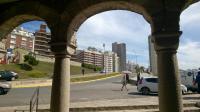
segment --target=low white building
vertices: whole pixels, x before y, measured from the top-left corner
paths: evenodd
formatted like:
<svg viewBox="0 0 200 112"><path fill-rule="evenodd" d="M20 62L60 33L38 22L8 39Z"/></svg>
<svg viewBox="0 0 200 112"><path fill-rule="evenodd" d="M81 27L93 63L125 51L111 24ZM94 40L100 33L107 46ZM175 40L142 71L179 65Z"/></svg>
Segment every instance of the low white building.
<svg viewBox="0 0 200 112"><path fill-rule="evenodd" d="M120 62L119 58L116 53L113 53L113 72L119 72L119 68Z"/></svg>
<svg viewBox="0 0 200 112"><path fill-rule="evenodd" d="M117 72L119 72L119 58L116 53L112 52L105 52L104 55L104 69L106 73Z"/></svg>

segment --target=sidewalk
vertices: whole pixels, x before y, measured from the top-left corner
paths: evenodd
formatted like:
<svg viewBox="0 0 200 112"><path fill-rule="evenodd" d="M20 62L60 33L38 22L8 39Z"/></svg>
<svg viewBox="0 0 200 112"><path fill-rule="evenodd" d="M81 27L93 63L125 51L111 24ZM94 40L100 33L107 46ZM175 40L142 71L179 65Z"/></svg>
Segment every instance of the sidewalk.
<svg viewBox="0 0 200 112"><path fill-rule="evenodd" d="M151 109L158 109L158 97L152 96L148 96L145 98L122 99L106 100L91 101L83 102L71 102L70 105L70 110L73 110L73 112L92 112L92 110L98 111L107 110L121 110L125 109L130 110L134 110ZM183 100L184 106L187 107L195 107L196 103L199 101L194 98L200 98L199 94L191 94L187 95L184 95L185 98L191 97L193 99L188 100L188 99ZM8 107L0 107L0 112L14 112L12 111L16 109L19 110L28 110L29 108L28 104L27 106ZM39 109L49 109L50 107L50 105L39 105Z"/></svg>

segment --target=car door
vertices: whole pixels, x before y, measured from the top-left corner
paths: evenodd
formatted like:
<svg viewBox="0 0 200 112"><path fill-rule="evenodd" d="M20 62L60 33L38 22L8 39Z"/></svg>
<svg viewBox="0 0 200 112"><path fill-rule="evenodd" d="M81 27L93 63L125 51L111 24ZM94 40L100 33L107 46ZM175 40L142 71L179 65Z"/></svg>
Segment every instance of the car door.
<svg viewBox="0 0 200 112"><path fill-rule="evenodd" d="M158 92L158 78L148 78L147 80L149 84L150 91L153 92Z"/></svg>
<svg viewBox="0 0 200 112"><path fill-rule="evenodd" d="M0 71L0 78L1 80L5 80L6 78L6 73L5 75L4 71Z"/></svg>
<svg viewBox="0 0 200 112"><path fill-rule="evenodd" d="M3 80L3 73L4 72L0 71L0 80Z"/></svg>

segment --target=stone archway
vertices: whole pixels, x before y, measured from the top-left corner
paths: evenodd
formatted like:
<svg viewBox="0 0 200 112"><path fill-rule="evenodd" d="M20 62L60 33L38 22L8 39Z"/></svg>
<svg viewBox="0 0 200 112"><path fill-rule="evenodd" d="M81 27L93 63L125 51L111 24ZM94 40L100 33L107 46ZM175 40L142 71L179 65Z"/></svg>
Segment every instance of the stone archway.
<svg viewBox="0 0 200 112"><path fill-rule="evenodd" d="M10 31L19 25L25 22L36 20L43 21L45 21L47 24L53 21L57 16L57 15L56 11L36 1L32 1L28 2L29 1L25 1L17 3L13 6L9 6L4 10L2 10L0 22L0 28L1 32L0 33L0 39L1 39L7 35Z"/></svg>
<svg viewBox="0 0 200 112"><path fill-rule="evenodd" d="M23 23L34 20L44 20L40 18L35 16L29 15L19 15L17 16L16 16L10 19L5 22L0 27L1 32L0 33L0 40L6 37L7 34L9 33L16 27Z"/></svg>
<svg viewBox="0 0 200 112"><path fill-rule="evenodd" d="M74 40L76 40L73 35L77 31L81 24L85 21L90 17L96 14L107 11L116 10L125 10L137 13L142 15L147 22L151 25L152 21L150 14L148 14L147 10L141 5L134 3L126 1L103 1L105 2L98 3L90 6L86 8L73 17L71 20L67 30L67 37L69 40L69 42L74 42ZM64 16L66 12L64 12L63 14Z"/></svg>
<svg viewBox="0 0 200 112"><path fill-rule="evenodd" d="M42 18L48 25L53 35L51 43L51 48L54 53L56 58L52 90L51 109L52 112L69 112L69 91L70 89L69 84L70 76L69 66L70 60L70 56L75 48L72 43L72 36L75 30L79 27L81 23L89 17L97 13L108 10L112 10L117 9L135 11L133 12L141 13L145 18L151 25L153 38L158 56L158 61L159 69L158 74L160 78L159 89L160 90L159 97L159 104L160 111L165 112L182 112L182 104L181 97L179 89L179 81L177 77L178 71L176 60L176 51L178 47L179 39L181 32L179 29L179 18L181 11L191 4L200 0L196 0L185 1L179 0L174 1L166 0L158 0L154 1L142 0L79 0L52 0L48 1L42 0L13 0L13 2L0 2L1 15L0 20L0 30L2 30L1 35L5 35L10 29L21 22L25 21L30 18L29 17L24 20L20 20L14 24L8 25L5 24L7 20L11 20L11 18L16 17L22 15L29 15L29 16Z"/></svg>

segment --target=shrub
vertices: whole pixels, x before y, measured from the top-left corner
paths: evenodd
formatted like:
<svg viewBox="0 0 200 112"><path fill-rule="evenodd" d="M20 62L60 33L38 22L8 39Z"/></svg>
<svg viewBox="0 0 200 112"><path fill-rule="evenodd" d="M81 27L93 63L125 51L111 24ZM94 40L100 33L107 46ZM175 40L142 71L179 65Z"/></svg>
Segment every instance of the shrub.
<svg viewBox="0 0 200 112"><path fill-rule="evenodd" d="M27 71L31 71L33 69L31 65L24 63L22 64L20 64L20 68Z"/></svg>
<svg viewBox="0 0 200 112"><path fill-rule="evenodd" d="M34 66L37 65L38 65L39 61L37 60L36 59L34 56L30 55L25 55L24 58L24 62L28 62L29 64Z"/></svg>

